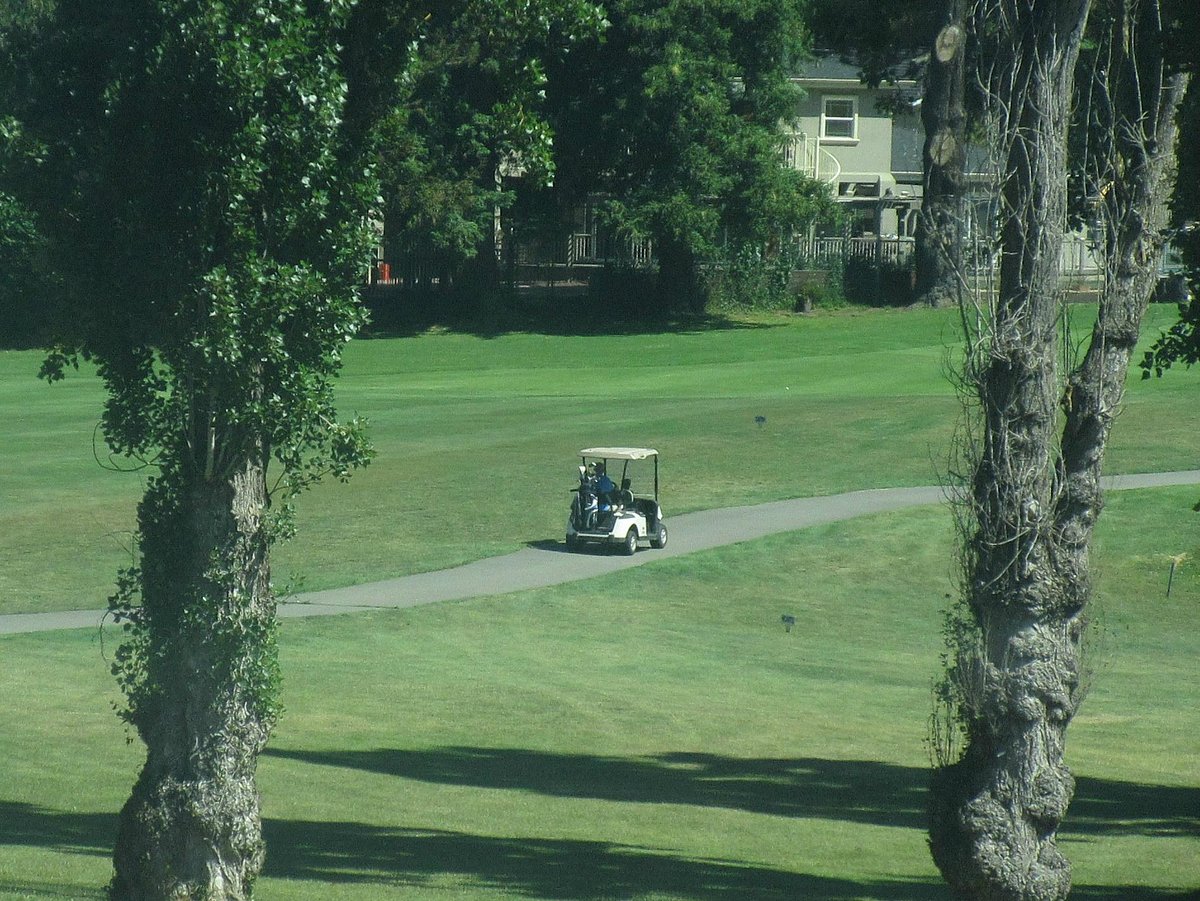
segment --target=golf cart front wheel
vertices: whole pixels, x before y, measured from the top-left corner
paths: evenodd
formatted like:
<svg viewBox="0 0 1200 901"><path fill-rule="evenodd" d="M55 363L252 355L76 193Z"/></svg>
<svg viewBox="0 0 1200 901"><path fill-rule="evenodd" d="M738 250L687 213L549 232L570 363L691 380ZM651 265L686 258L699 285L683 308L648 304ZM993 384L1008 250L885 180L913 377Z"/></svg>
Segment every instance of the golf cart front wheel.
<svg viewBox="0 0 1200 901"><path fill-rule="evenodd" d="M656 549L662 549L666 547L668 538L668 534L666 526L662 525L657 536L651 537L650 542L651 546Z"/></svg>
<svg viewBox="0 0 1200 901"><path fill-rule="evenodd" d="M637 551L638 533L636 527L631 527L628 532L625 539L623 548L625 555L632 556Z"/></svg>

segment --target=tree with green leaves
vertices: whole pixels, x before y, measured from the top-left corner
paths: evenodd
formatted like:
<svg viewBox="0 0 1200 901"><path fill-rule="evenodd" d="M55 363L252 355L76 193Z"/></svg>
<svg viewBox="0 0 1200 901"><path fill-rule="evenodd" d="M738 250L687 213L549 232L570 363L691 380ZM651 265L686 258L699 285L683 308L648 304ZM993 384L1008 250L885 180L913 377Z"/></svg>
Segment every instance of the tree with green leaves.
<svg viewBox="0 0 1200 901"><path fill-rule="evenodd" d="M788 79L805 50L804 5L796 0L669 0L613 0L605 5L609 25L600 39L580 46L565 63L549 69L547 91L555 151L555 188L564 209L593 195L603 198L603 213L614 233L652 240L660 268L661 293L668 304L682 306L702 304L697 278L699 262L721 256L723 246L771 245L821 209L825 194L819 186L783 165L780 124L794 117L798 94Z"/></svg>
<svg viewBox="0 0 1200 901"><path fill-rule="evenodd" d="M947 0L810 0L808 18L815 46L822 50L833 52L860 68L860 76L866 84L876 85L893 80L899 75L913 77L921 75L921 68L917 58L927 51L940 26L940 9Z"/></svg>
<svg viewBox="0 0 1200 901"><path fill-rule="evenodd" d="M1 0L0 5L0 29L16 26L28 27L45 17L54 8L54 0Z"/></svg>
<svg viewBox="0 0 1200 901"><path fill-rule="evenodd" d="M500 178L503 171L519 172L530 185L546 185L553 175L552 136L544 112L548 65L570 58L574 46L583 39L596 39L605 25L601 6L584 0L543 0L520 4L462 0L433 4L384 0L361 0L350 30L347 56L355 88L350 116L373 122L389 254L440 259L448 275L470 263L485 288L496 279L496 211L514 203L515 191Z"/></svg>
<svg viewBox="0 0 1200 901"><path fill-rule="evenodd" d="M9 348L35 343L44 330L38 293L41 281L49 276L48 268L43 258L44 246L31 213L14 195L0 191L0 347ZM16 28L29 32L47 15L52 5L49 0L4 0L0 5L0 60L10 53L5 33ZM6 129L0 122L0 141L5 140Z"/></svg>
<svg viewBox="0 0 1200 901"><path fill-rule="evenodd" d="M290 533L290 499L329 473L343 479L371 457L360 421L339 422L332 395L343 347L365 321L356 295L371 254L395 111L421 93L411 87L450 44L467 49L459 65L491 70L493 49L479 43L502 25L518 47L523 28L535 41L597 27L596 7L576 0L543 0L510 9L480 0L464 0L448 22L421 5L348 0L59 0L47 21L8 21L1 81L0 186L26 209L61 277L44 285L48 322L56 341L42 372L54 381L82 359L94 363L109 392L101 421L110 450L153 468L138 515L138 564L122 573L109 609L127 632L112 667L128 699L122 715L146 745L147 760L119 819L112 898L247 898L264 859L255 768L278 714L275 599L270 581L270 548ZM519 106L495 113L498 120L520 119Z"/></svg>
<svg viewBox="0 0 1200 901"><path fill-rule="evenodd" d="M36 344L45 329L37 296L43 281L48 275L44 252L44 243L37 231L32 215L16 198L0 191L0 348L11 348Z"/></svg>
<svg viewBox="0 0 1200 901"><path fill-rule="evenodd" d="M1071 889L1071 865L1057 844L1057 832L1073 796L1074 780L1064 758L1067 729L1085 697L1088 679L1082 652L1091 602L1090 545L1103 502L1100 480L1106 447L1162 252L1175 156L1175 119L1186 81L1169 66L1166 3L1152 0L977 0L970 20L988 66L975 72L988 97L984 115L996 153L1000 264L998 292L984 291L962 307L967 346L962 386L968 403L959 502L963 597L947 618L947 673L939 692L947 727L934 743L939 755L931 789L930 846L936 863L957 897L977 901L1060 901ZM1095 202L1106 274L1090 339L1077 359L1064 343L1065 315L1058 265L1067 218L1068 128L1075 74L1090 12L1092 44L1083 106L1094 141L1080 159Z"/></svg>
<svg viewBox="0 0 1200 901"><path fill-rule="evenodd" d="M367 264L371 236L363 223L376 190L368 162L342 129L347 87L338 50L350 3L62 0L37 34L11 33L12 63L5 73L7 119L3 187L24 202L63 270L47 300L57 341L43 371L53 381L82 358L94 363L108 390L102 423L111 451L154 467L138 515L138 564L123 573L109 609L127 630L113 668L127 698L122 715L146 745L146 762L119 819L112 898L246 898L264 861L255 766L278 714L275 600L270 581L269 548L288 530L287 499L329 472L342 478L370 456L360 423L339 423L332 396L342 347L364 321L354 292Z"/></svg>

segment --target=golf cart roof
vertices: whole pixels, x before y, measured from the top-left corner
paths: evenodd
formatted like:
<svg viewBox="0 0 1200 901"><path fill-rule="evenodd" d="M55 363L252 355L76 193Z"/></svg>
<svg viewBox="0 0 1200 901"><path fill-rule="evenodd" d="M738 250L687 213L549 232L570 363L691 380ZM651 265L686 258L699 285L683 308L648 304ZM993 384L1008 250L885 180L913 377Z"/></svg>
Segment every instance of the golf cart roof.
<svg viewBox="0 0 1200 901"><path fill-rule="evenodd" d="M581 450L579 456L604 459L631 460L641 460L658 456L657 450L649 448L625 447L594 447Z"/></svg>

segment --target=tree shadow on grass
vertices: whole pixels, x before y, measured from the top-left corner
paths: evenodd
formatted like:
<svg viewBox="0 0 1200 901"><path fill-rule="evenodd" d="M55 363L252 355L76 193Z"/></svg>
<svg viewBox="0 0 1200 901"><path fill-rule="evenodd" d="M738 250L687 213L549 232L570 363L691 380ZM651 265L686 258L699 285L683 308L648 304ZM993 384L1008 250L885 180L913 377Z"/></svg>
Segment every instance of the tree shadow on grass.
<svg viewBox="0 0 1200 901"><path fill-rule="evenodd" d="M1132 835L1200 838L1200 787L1152 785L1079 776L1076 783L1076 792L1061 832L1063 836Z"/></svg>
<svg viewBox="0 0 1200 901"><path fill-rule="evenodd" d="M117 813L61 811L27 803L0 800L0 845L36 847L73 853L109 857L111 854L117 831Z"/></svg>
<svg viewBox="0 0 1200 901"><path fill-rule="evenodd" d="M599 304L586 295L547 295L502 297L486 303L466 302L458 295L411 295L401 291L384 289L366 292L365 299L372 321L363 337L389 338L414 336L436 329L488 339L516 333L563 337L630 336L678 334L770 328L768 323L743 321L719 314L694 314L634 305L624 308L610 304Z"/></svg>
<svg viewBox="0 0 1200 901"><path fill-rule="evenodd" d="M441 830L416 830L341 821L266 820L263 825L268 852L264 876L332 883L388 884L417 886L445 876L458 876L528 898L571 899L633 898L656 891L704 901L824 899L839 901L868 896L896 901L931 901L948 897L938 880L860 882L796 873L734 861L683 858L658 850L597 841L494 837ZM116 831L117 814L58 811L18 802L0 802L0 844L43 848L109 858ZM68 889L49 883L37 886L0 875L0 889L46 897L69 897Z"/></svg>
<svg viewBox="0 0 1200 901"><path fill-rule="evenodd" d="M1072 889L1070 896L1071 901L1200 901L1200 890L1187 890L1183 891L1143 886L1101 886L1075 885Z"/></svg>
<svg viewBox="0 0 1200 901"><path fill-rule="evenodd" d="M684 858L653 849L603 842L481 836L451 831L392 829L350 822L271 821L264 828L269 850L265 876L332 882L376 882L418 886L442 875L458 876L525 897L579 901L587 899L634 898L656 892L702 901L793 901L801 898L840 901L868 896L895 901L930 901L949 897L940 882L895 880L862 882L802 874L726 860Z"/></svg>
<svg viewBox="0 0 1200 901"><path fill-rule="evenodd" d="M622 758L558 754L518 749L449 747L426 750L314 751L267 749L267 755L436 783L528 791L555 797L723 808L778 816L815 817L897 827L924 829L925 821L926 770L877 762L812 759L739 759L699 753L675 753L646 758Z"/></svg>
<svg viewBox="0 0 1200 901"><path fill-rule="evenodd" d="M881 880L861 882L792 872L720 859L680 857L661 850L597 841L482 836L442 830L417 830L338 821L266 820L263 826L268 845L266 876L337 883L373 883L417 886L446 875L456 875L530 898L582 900L618 897L633 898L652 892L673 894L699 901L740 901L805 898L838 901L868 897L898 901L930 901L949 897L940 880ZM24 846L109 858L118 823L116 813L60 811L20 802L0 801L0 846ZM1127 790L1135 806L1120 810L1120 829L1144 814L1154 831L1166 822L1195 817L1195 809L1174 808L1173 789L1151 786L1120 788L1113 796L1093 795L1092 789L1130 784L1083 780L1083 803L1113 804ZM1079 886L1071 896L1078 901L1198 901L1200 892L1129 886ZM15 875L0 877L0 890L45 897L68 897L73 891L52 883L33 885ZM1166 801L1167 807L1155 807L1156 799Z"/></svg>
<svg viewBox="0 0 1200 901"><path fill-rule="evenodd" d="M105 859L111 858L117 829L117 813L59 811L28 803L0 800L0 896L78 901L108 897L103 885L82 886L72 881L55 881L50 871L27 872L12 866L5 866L6 848L21 847L44 849L65 854L80 855Z"/></svg>
<svg viewBox="0 0 1200 901"><path fill-rule="evenodd" d="M874 761L818 759L744 759L697 753L671 753L641 759L559 754L522 749L445 747L424 750L314 751L269 748L266 755L441 784L520 790L556 797L724 808L771 815L833 819L881 826L926 829L928 770ZM1061 834L1065 836L1133 835L1200 838L1200 788L1143 784L1081 776Z"/></svg>

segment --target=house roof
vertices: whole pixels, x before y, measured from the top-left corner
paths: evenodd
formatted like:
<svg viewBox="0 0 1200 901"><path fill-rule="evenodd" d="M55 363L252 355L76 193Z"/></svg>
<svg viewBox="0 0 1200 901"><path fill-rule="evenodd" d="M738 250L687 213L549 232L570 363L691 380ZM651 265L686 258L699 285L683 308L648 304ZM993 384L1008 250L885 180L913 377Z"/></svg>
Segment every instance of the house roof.
<svg viewBox="0 0 1200 901"><path fill-rule="evenodd" d="M829 51L816 50L813 58L800 64L796 77L800 82L832 82L850 86L856 85L866 87L862 80L861 73L862 69L858 63ZM917 84L916 80L897 71L894 75L894 85L911 88ZM879 87L887 88L894 86L886 83Z"/></svg>

